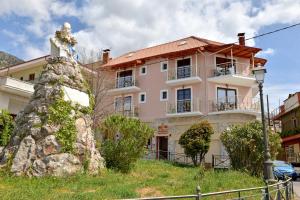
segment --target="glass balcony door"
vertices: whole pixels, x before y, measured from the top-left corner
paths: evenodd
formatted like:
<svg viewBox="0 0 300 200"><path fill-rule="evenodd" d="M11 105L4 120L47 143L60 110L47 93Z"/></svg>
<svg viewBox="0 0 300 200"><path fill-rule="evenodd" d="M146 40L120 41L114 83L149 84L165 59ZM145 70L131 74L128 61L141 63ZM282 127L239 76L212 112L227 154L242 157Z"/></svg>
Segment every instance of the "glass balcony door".
<svg viewBox="0 0 300 200"><path fill-rule="evenodd" d="M183 89L177 90L177 113L191 112L191 89L189 88L185 89Z"/></svg>
<svg viewBox="0 0 300 200"><path fill-rule="evenodd" d="M185 58L187 59L177 60L177 79L179 79L191 77L191 59L189 58Z"/></svg>
<svg viewBox="0 0 300 200"><path fill-rule="evenodd" d="M115 111L120 114L122 114L128 116L132 113L132 96L128 96L124 97L120 97L116 98L115 103Z"/></svg>
<svg viewBox="0 0 300 200"><path fill-rule="evenodd" d="M218 111L220 111L236 109L237 105L237 98L236 91L235 89L221 88L217 88L217 105Z"/></svg>
<svg viewBox="0 0 300 200"><path fill-rule="evenodd" d="M216 71L217 75L223 75L236 74L236 61L233 59L224 58L220 57L216 57Z"/></svg>
<svg viewBox="0 0 300 200"><path fill-rule="evenodd" d="M133 71L131 70L127 70L119 72L117 74L117 82L116 84L117 88L121 88L133 86L134 84L133 75Z"/></svg>

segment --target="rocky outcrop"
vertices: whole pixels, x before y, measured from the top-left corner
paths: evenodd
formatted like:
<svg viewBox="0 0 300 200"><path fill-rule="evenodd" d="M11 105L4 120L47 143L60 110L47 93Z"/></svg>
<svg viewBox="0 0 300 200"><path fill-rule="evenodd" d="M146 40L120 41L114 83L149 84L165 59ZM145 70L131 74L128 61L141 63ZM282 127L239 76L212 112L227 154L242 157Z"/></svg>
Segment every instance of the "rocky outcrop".
<svg viewBox="0 0 300 200"><path fill-rule="evenodd" d="M95 146L95 141L93 132L91 128L91 119L89 115L86 111L88 109L73 102L68 102L72 108L68 114L67 118L75 124L67 125L75 128L75 133L74 140L70 130L66 130L65 124L61 123L56 119L51 119L51 113L60 112L53 110L53 106L59 101L64 100L63 87L67 87L78 90L83 92L87 92L80 69L76 64L71 62L63 57L49 59L38 81L34 87L35 91L29 103L21 113L16 117L16 127L13 132L10 142L0 153L0 166L9 168L12 173L16 175L41 176L49 175L60 176L70 175L84 170L95 175L103 166L103 159ZM63 145L71 141L72 143L71 148L67 148ZM64 134L65 132L71 136L59 135L57 133Z"/></svg>

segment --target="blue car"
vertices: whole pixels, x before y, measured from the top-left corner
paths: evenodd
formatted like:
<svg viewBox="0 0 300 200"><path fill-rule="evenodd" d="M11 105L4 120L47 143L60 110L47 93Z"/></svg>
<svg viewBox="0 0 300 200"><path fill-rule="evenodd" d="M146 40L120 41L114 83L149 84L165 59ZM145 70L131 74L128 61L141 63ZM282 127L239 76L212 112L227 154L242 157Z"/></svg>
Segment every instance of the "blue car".
<svg viewBox="0 0 300 200"><path fill-rule="evenodd" d="M275 177L281 180L284 180L285 178L285 176L291 177L293 181L297 180L297 174L295 170L292 165L287 163L283 161L273 161L273 172Z"/></svg>

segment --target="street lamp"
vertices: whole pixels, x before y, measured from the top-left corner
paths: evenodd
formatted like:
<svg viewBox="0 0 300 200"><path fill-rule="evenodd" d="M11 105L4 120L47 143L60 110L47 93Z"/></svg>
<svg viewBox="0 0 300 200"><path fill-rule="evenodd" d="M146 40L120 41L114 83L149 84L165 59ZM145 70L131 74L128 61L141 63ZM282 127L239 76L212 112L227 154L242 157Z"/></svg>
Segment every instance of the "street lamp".
<svg viewBox="0 0 300 200"><path fill-rule="evenodd" d="M268 181L274 180L273 170L272 168L273 162L272 164L269 146L269 141L268 134L266 130L266 126L265 119L264 110L263 91L264 75L265 77L266 70L263 66L262 68L260 65L254 69L253 70L252 72L254 75L258 84L260 94L261 114L263 131L264 139L264 160L265 158L264 165L264 178L267 182Z"/></svg>

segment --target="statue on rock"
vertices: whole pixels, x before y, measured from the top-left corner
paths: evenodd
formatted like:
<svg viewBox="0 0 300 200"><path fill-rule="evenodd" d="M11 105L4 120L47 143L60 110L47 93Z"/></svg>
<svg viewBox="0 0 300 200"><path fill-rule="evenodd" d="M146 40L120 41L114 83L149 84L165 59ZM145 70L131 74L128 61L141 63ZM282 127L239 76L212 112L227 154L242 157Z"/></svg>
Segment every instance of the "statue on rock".
<svg viewBox="0 0 300 200"><path fill-rule="evenodd" d="M56 33L56 37L51 39L51 55L52 55L41 74L38 81L34 86L34 92L28 104L24 109L16 118L16 126L12 134L9 144L0 153L0 167L7 169L15 175L40 176L64 176L73 174L84 171L88 173L97 174L100 169L104 167L104 161L96 147L96 143L94 138L94 134L91 128L92 121L90 116L92 104L88 101L93 97L87 94L89 90L81 73L80 67L73 58L72 53L68 47L74 46L76 40L71 35L71 28L69 24L65 23L62 29Z"/></svg>
<svg viewBox="0 0 300 200"><path fill-rule="evenodd" d="M70 24L66 22L62 27L61 30L56 31L55 36L56 37L50 38L51 50L51 56L54 57L65 57L70 59L71 61L76 62L76 61L74 58L75 54L75 50L74 47L77 42L75 38L72 35L71 30L71 26Z"/></svg>

